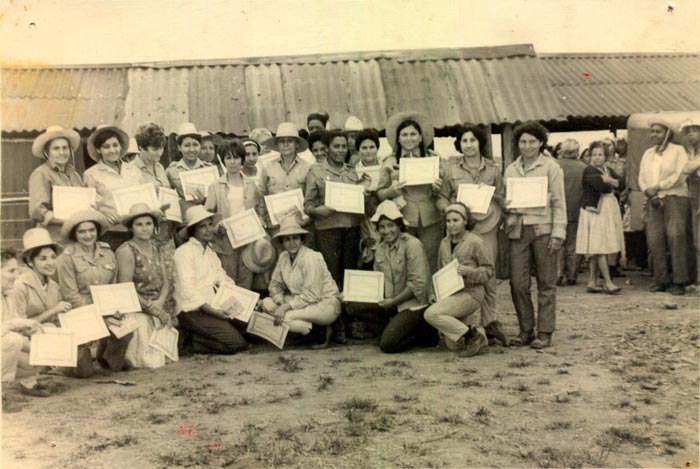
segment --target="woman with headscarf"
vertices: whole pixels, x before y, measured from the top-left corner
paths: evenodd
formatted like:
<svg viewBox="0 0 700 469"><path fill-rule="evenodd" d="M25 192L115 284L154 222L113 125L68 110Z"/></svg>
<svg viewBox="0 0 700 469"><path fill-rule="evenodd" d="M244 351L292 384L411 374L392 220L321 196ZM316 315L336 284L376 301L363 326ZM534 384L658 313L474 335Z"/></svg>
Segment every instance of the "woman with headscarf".
<svg viewBox="0 0 700 469"><path fill-rule="evenodd" d="M72 129L64 129L58 126L50 126L33 141L32 148L32 153L36 158L43 159L44 163L33 171L29 179L29 217L42 227L46 228L54 241L60 241L60 231L63 220L55 219L53 211L53 186L85 187L83 181L73 166L73 158L80 144L80 135Z"/></svg>
<svg viewBox="0 0 700 469"><path fill-rule="evenodd" d="M241 171L243 176L251 180L257 184L259 179L258 160L261 149L260 145L254 139L244 139L241 143L245 151L245 159Z"/></svg>

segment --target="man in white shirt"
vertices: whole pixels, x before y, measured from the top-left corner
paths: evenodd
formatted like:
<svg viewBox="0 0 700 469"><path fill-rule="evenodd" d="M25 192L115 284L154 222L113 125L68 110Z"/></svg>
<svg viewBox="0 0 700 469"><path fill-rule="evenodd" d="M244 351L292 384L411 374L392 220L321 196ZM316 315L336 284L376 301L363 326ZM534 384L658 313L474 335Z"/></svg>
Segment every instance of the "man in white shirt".
<svg viewBox="0 0 700 469"><path fill-rule="evenodd" d="M234 354L250 347L223 310L216 308L211 305L216 293L216 289L226 278L226 274L216 253L211 249L210 244L214 236L216 216L200 205L195 205L188 209L185 216L186 226L179 235L188 240L175 251L174 262L177 274L176 279L175 298L179 315L181 335L185 338L181 343L181 354L186 353L191 341L192 352L199 353Z"/></svg>

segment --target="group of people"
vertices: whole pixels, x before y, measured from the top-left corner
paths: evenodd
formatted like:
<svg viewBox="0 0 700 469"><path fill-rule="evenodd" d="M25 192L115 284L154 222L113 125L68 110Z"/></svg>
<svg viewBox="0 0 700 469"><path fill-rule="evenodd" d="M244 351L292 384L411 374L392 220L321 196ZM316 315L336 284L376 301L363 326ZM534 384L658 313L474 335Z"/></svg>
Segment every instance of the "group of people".
<svg viewBox="0 0 700 469"><path fill-rule="evenodd" d="M115 335L78 347L78 366L60 372L78 377L93 376L92 348L101 367L116 371L164 366L170 358L147 344L153 331L174 325L180 330L179 354L200 353L235 354L251 347L244 323L213 304L217 289L226 279L262 295L256 309L272 316L276 325L286 324L291 332L307 336L316 348L374 335L382 351L392 353L440 343L463 356L475 356L491 341L540 349L550 346L555 326L559 264L569 273L568 252L591 257L588 291L620 292L609 276L607 256L624 251L619 205L614 195L624 183L606 164L605 153L599 141L590 146L591 164L577 173L566 168L566 144L558 161L545 150L549 133L540 123L527 122L514 129L514 143L519 155L504 171L488 156L488 137L481 126L461 125L454 141L456 156L439 159L439 176L430 184L408 185L400 177L401 159L433 157L434 129L427 116L414 111L394 114L385 126L391 155L379 160L379 131L363 128L358 118L349 117L344 129L326 130L329 118L325 113L311 113L304 138L293 123L281 123L274 136L268 129L255 129L244 139L221 139L186 122L178 130L176 141L181 158L165 168L160 162L167 139L164 130L154 122L140 127L131 143L127 134L117 126L100 126L87 138L87 154L95 163L80 176L72 163L81 141L76 131L52 126L34 140L31 153L44 162L31 174L29 212L38 225L25 233L20 258L25 267L20 275L17 252L2 249L3 339L2 382L16 381L20 392L46 397L58 384L38 374L43 370L28 365L29 335L58 325L57 315L92 303L91 286L133 281L141 307L136 330L120 338ZM682 148L669 142L670 127L651 126L654 145L644 156L639 182L649 199L647 227L657 289L673 291L688 280L674 223L682 210L688 210L686 174L698 175L698 140L689 161ZM178 191L183 223L179 225L163 216L169 205L156 208L143 203L133 204L126 215L117 213L113 191L145 183ZM509 238L510 286L519 325L519 335L509 338L497 316L495 271L498 259L500 228ZM375 304L345 301L341 291L346 270L373 270L384 274L384 299ZM76 212L64 221L53 215L54 186L92 187L97 193L96 207ZM511 208L505 180L518 178L546 178L547 196L543 208ZM268 236L234 249L222 220L252 208ZM326 186L329 181L362 186L365 196L365 214L341 212L326 205ZM263 197L297 189L304 193L303 211L292 211L274 223ZM430 277L455 260L465 288L437 300ZM460 184L489 185L495 189L486 213L475 214L458 197ZM209 186L185 195L180 177L184 172L215 165L220 178ZM580 208L572 227L570 178L578 179ZM119 312L105 317L106 324L117 327L127 319ZM530 293L532 271L537 281L537 309ZM666 264L666 243L671 249L672 281ZM688 125L687 136L700 135L699 124ZM379 171L375 181L366 169L379 166ZM566 239L568 256L558 253ZM598 288L598 272L603 276L602 290Z"/></svg>

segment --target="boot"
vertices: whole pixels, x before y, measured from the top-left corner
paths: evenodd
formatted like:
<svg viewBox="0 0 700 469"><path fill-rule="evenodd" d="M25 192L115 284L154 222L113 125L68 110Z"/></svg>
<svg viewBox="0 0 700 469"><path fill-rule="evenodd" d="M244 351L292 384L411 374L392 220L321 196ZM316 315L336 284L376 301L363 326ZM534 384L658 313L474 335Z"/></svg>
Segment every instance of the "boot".
<svg viewBox="0 0 700 469"><path fill-rule="evenodd" d="M551 346L551 333L544 333L538 332L537 338L530 343L530 347L534 349L542 349L547 348Z"/></svg>
<svg viewBox="0 0 700 469"><path fill-rule="evenodd" d="M502 346L509 347L510 341L500 321L496 320L485 326L485 332L488 339L494 338L495 339L502 343Z"/></svg>

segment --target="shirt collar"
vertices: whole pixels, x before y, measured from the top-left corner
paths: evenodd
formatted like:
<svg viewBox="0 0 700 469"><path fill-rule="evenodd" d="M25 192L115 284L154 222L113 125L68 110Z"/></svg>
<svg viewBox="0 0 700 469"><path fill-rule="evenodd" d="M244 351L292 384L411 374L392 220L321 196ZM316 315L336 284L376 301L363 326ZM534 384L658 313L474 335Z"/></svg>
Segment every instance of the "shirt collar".
<svg viewBox="0 0 700 469"><path fill-rule="evenodd" d="M528 170L532 170L537 167L540 166L544 165L545 161L545 157L541 152L537 157L532 165ZM524 174L526 172L525 167L523 163L523 157L521 156L520 155L516 161L516 163L519 167Z"/></svg>
<svg viewBox="0 0 700 469"><path fill-rule="evenodd" d="M175 164L177 168L178 167L185 170L189 170L198 169L207 166L201 159L197 158L195 165L191 168L184 162L184 158L179 159Z"/></svg>
<svg viewBox="0 0 700 469"><path fill-rule="evenodd" d="M52 170L60 173L65 174L69 173L72 168L72 164L71 163L67 163L62 171L56 166L51 163L47 160L46 161L46 165Z"/></svg>
<svg viewBox="0 0 700 469"><path fill-rule="evenodd" d="M472 170L466 162L466 160L464 156L461 157L459 161L460 166L464 169L468 171ZM480 172L484 170L486 166L485 158L482 156L480 156L480 163L477 169Z"/></svg>
<svg viewBox="0 0 700 469"><path fill-rule="evenodd" d="M203 254L206 250L209 246L209 242L203 245L195 236L191 236L188 241L194 245L198 250L201 249Z"/></svg>
<svg viewBox="0 0 700 469"><path fill-rule="evenodd" d="M402 152L401 157L404 158L408 157L411 158L416 158L420 157L420 150L421 149L417 148L412 151L408 152L402 149Z"/></svg>
<svg viewBox="0 0 700 469"><path fill-rule="evenodd" d="M344 164L339 168L341 169L337 169L330 165L326 159L321 165L326 169L332 173L339 176L345 172L350 168L345 164Z"/></svg>

